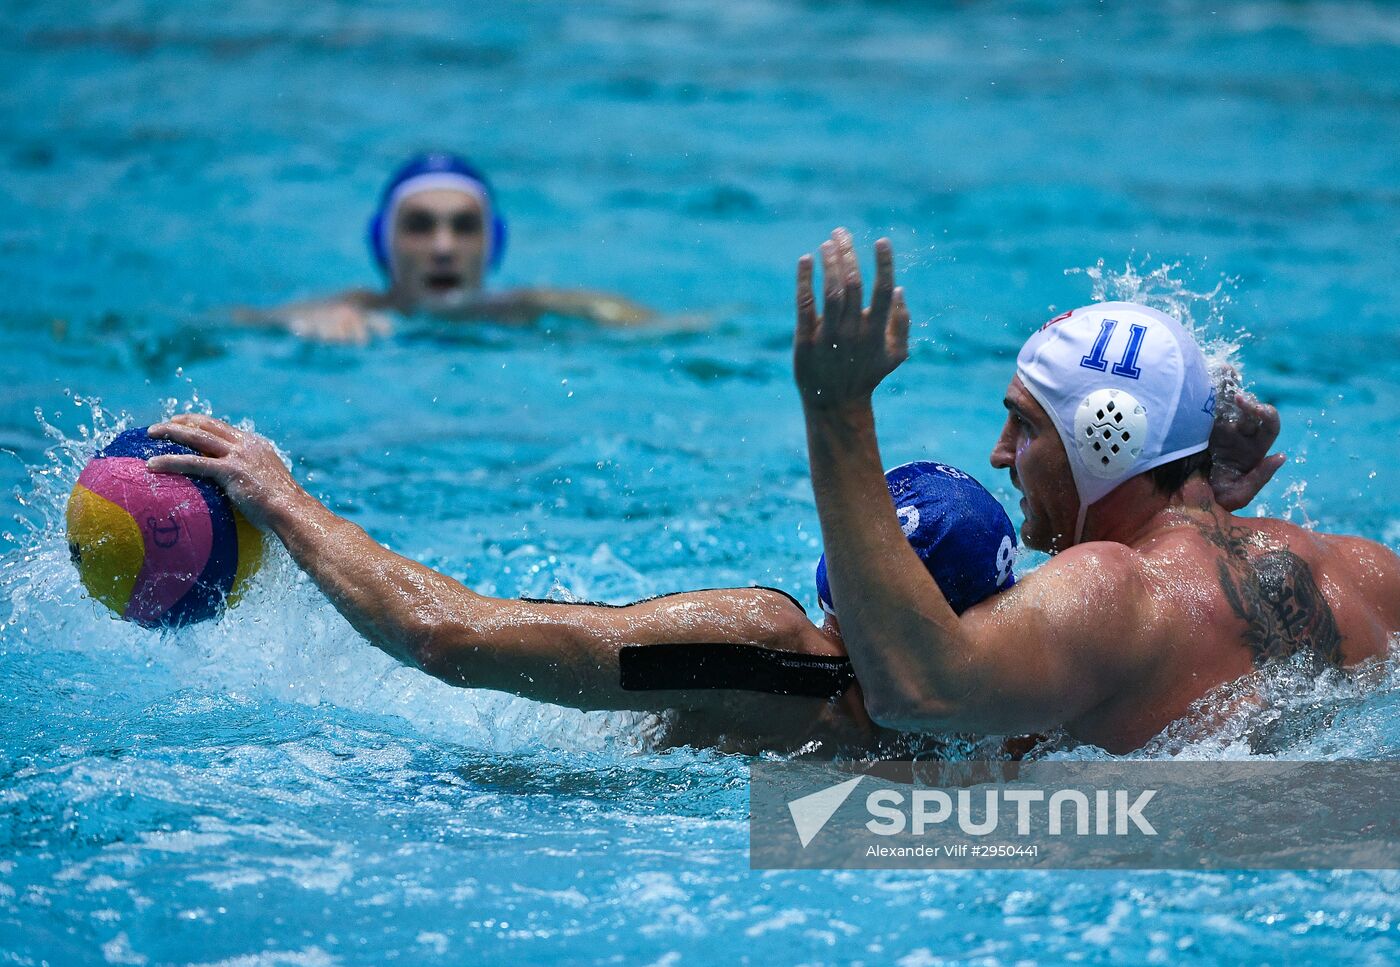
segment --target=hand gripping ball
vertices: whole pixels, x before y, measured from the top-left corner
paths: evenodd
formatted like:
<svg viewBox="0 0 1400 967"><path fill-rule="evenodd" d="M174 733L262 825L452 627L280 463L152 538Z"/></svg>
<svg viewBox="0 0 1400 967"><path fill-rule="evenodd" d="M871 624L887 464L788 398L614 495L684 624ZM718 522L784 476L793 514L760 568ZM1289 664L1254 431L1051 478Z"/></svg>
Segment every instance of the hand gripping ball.
<svg viewBox="0 0 1400 967"><path fill-rule="evenodd" d="M176 474L157 474L147 470L146 459L161 454L191 454L190 449L170 441L148 437L146 426L122 433L85 466L71 494L66 517L70 553L88 593L120 617L147 627L178 627L216 617L225 605L235 603L262 561L261 535L236 511L222 491L210 481Z"/></svg>

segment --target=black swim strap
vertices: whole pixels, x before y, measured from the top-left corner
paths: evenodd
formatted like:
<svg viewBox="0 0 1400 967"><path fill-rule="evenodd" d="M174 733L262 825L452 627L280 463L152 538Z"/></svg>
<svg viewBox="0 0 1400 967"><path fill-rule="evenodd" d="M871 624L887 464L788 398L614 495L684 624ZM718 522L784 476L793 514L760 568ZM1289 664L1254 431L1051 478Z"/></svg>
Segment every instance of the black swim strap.
<svg viewBox="0 0 1400 967"><path fill-rule="evenodd" d="M754 691L771 694L826 698L842 695L855 679L849 659L811 655L744 644L710 643L671 643L667 644L623 646L619 655L621 686L626 691L680 690L693 689Z"/></svg>

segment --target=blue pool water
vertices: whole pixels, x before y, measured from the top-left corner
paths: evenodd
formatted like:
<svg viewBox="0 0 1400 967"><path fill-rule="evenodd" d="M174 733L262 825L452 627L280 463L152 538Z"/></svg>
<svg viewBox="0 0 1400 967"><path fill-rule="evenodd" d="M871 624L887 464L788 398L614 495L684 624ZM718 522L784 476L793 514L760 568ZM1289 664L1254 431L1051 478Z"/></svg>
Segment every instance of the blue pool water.
<svg viewBox="0 0 1400 967"><path fill-rule="evenodd" d="M810 581L817 531L788 356L792 262L841 222L866 243L890 233L915 317L913 356L878 401L886 463L931 456L969 468L1005 499L1011 490L986 464L1015 347L1048 314L1104 294L1215 293L1174 299L1212 336L1240 344L1248 380L1282 409L1290 463L1264 498L1268 511L1400 545L1399 384L1400 10L1370 2L1099 3L697 2L279 4L4 2L0 41L0 439L5 531L0 553L0 963L354 963L1053 962L1391 962L1400 957L1400 876L1390 873L758 873L747 870L747 760L703 751L652 751L636 715L588 715L440 685L374 652L282 558L227 620L164 638L112 620L81 596L60 530L65 494L98 436L189 406L252 422L284 447L311 488L386 544L498 595L563 593L618 602L672 589L758 582L787 588L816 610ZM525 330L409 324L368 350L323 347L230 326L228 306L277 302L373 280L360 229L383 173L408 151L435 144L468 151L495 175L515 231L503 283L561 282L622 291L688 319L624 335L563 323ZM1282 693L1275 754L1286 759L1400 755L1400 689L1330 686ZM1188 744L1186 755L1246 756L1243 742Z"/></svg>

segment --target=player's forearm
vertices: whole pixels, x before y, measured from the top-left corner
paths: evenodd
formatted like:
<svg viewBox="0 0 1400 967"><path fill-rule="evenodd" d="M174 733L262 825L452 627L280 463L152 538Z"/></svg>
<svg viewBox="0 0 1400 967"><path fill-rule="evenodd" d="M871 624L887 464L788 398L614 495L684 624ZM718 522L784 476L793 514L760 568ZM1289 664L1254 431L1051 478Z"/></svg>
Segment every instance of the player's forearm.
<svg viewBox="0 0 1400 967"><path fill-rule="evenodd" d="M535 700L590 710L718 709L747 701L741 694L688 690L624 690L620 678L619 651L624 646L684 641L745 642L780 648L820 651L827 646L796 605L774 593L749 589L697 592L618 607L489 598L476 594L453 579L383 548L356 525L337 516L304 493L288 500L270 516L272 528L298 563L358 632L378 648L451 684L504 691Z"/></svg>
<svg viewBox="0 0 1400 967"><path fill-rule="evenodd" d="M537 700L599 708L594 696L617 684L615 665L608 681L600 662L584 648L570 654L559 627L530 602L485 599L453 579L382 547L360 527L336 515L309 496L273 519L273 529L296 561L353 627L369 642L393 657L454 685L505 691Z"/></svg>
<svg viewBox="0 0 1400 967"><path fill-rule="evenodd" d="M401 661L422 666L429 652L434 632L446 622L455 607L463 607L470 592L458 582L383 548L358 526L334 514L318 501L303 493L270 516L271 527L293 558L349 622L367 641Z"/></svg>
<svg viewBox="0 0 1400 967"><path fill-rule="evenodd" d="M906 540L893 511L880 460L872 410L867 400L855 405L833 408L806 406L806 420L813 487L823 535L828 570L844 640L873 717L882 724L897 722L900 727L943 724L953 699L971 687L958 656L964 653L958 644L958 619Z"/></svg>
<svg viewBox="0 0 1400 967"><path fill-rule="evenodd" d="M602 325L623 327L643 323L654 318L655 314L651 309L618 296L584 290L524 288L497 292L481 293L450 312L453 317L465 319L485 319L500 323L519 324L531 323L545 315L581 319Z"/></svg>
<svg viewBox="0 0 1400 967"><path fill-rule="evenodd" d="M454 685L505 691L531 699L586 708L625 708L630 706L607 701L619 689L615 650L602 635L574 636L561 614L535 602L484 598L447 576L384 548L358 526L337 516L307 496L273 518L273 529L296 561L347 620L366 640L395 658Z"/></svg>

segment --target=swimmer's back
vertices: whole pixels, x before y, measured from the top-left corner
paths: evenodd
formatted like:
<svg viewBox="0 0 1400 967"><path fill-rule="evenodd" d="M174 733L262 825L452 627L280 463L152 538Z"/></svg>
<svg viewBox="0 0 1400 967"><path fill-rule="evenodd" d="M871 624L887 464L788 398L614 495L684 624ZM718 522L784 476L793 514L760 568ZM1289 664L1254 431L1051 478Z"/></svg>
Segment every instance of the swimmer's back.
<svg viewBox="0 0 1400 967"><path fill-rule="evenodd" d="M1400 558L1383 545L1360 537L1312 532L1283 521L1262 519L1258 521L1260 534L1286 543L1293 552L1308 562L1315 580L1335 617L1341 637L1340 648L1341 664L1345 667L1388 654L1395 636L1400 633ZM1255 523L1251 518L1234 518L1247 524Z"/></svg>
<svg viewBox="0 0 1400 967"><path fill-rule="evenodd" d="M1215 688L1234 681L1269 661L1303 654L1315 669L1350 666L1388 654L1392 636L1400 632L1400 558L1383 546L1360 538L1315 533L1278 519L1235 517L1216 507L1176 508L1174 522L1137 547L1129 557L1138 567L1147 602L1147 654L1140 686L1122 693L1073 724L1070 730L1081 738L1112 749L1136 747L1191 710L1191 706Z"/></svg>

